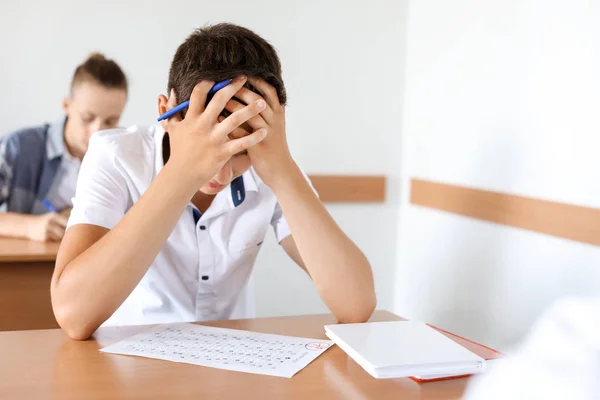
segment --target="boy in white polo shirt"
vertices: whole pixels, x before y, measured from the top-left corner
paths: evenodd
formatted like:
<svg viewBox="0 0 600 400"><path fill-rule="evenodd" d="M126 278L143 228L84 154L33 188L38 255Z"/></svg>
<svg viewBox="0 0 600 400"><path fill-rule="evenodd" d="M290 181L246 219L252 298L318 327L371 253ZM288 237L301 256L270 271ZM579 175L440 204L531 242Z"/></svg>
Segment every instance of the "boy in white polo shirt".
<svg viewBox="0 0 600 400"><path fill-rule="evenodd" d="M286 98L279 59L273 47L250 30L231 24L220 24L196 30L178 49L172 62L169 77L169 98L158 96L158 112L162 114L184 100L190 100L189 109L153 127L101 132L93 136L82 167L68 229L60 249L51 286L52 302L57 321L73 339L87 339L101 324L124 325L234 318L252 316L246 287L256 256L269 226L273 226L277 239L290 257L311 276L321 297L340 322L358 322L367 320L375 306L372 272L367 259L337 225L317 197L291 156L286 141L284 105ZM235 78L207 103L207 95L214 83L229 78Z"/></svg>

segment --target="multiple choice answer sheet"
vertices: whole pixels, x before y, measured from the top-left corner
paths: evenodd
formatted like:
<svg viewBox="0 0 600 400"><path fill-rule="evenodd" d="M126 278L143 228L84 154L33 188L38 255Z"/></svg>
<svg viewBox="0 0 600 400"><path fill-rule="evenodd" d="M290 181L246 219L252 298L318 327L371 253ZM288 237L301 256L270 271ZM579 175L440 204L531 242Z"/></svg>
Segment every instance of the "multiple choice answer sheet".
<svg viewBox="0 0 600 400"><path fill-rule="evenodd" d="M101 352L145 357L236 371L290 378L334 344L328 340L310 339L204 326L186 323L179 323L155 326L141 333L101 349Z"/></svg>

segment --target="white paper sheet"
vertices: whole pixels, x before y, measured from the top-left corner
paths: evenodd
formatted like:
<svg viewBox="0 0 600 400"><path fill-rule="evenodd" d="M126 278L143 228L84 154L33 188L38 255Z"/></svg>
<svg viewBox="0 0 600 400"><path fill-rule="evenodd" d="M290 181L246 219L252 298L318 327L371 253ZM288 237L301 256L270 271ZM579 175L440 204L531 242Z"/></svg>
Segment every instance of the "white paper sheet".
<svg viewBox="0 0 600 400"><path fill-rule="evenodd" d="M310 339L203 326L185 323L156 326L136 335L100 350L101 352L138 356L198 365L229 370L290 378L334 344L330 340Z"/></svg>

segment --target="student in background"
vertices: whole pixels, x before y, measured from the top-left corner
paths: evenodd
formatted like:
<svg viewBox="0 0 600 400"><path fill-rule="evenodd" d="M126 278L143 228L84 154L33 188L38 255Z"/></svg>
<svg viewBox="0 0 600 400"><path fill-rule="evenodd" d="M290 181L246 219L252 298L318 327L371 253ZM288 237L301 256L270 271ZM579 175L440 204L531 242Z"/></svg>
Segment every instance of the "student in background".
<svg viewBox="0 0 600 400"><path fill-rule="evenodd" d="M528 336L514 354L498 361L489 371L474 379L465 397L466 400L493 400L497 399L526 400L572 399L583 400L600 399L600 298L571 298L557 301L537 322Z"/></svg>
<svg viewBox="0 0 600 400"><path fill-rule="evenodd" d="M154 126L106 131L95 134L83 164L68 228L60 249L51 285L53 310L60 325L72 339L86 339L101 325L131 325L253 317L252 293L246 284L270 224L281 246L291 258L310 275L323 301L340 322L360 322L368 319L375 306L373 279L369 262L360 250L340 229L316 195L290 154L286 140L285 113L286 94L278 55L272 46L252 31L232 24L220 24L196 30L177 50L171 64L168 86L169 98L161 94L158 99L158 115L163 114L179 103L190 100L190 108ZM215 82L233 80L207 103L208 94Z"/></svg>
<svg viewBox="0 0 600 400"><path fill-rule="evenodd" d="M81 161L86 153L91 135L97 131L117 126L127 100L127 79L120 67L113 61L95 52L82 64L76 68L71 84L69 96L63 100L64 116L54 123L22 129L0 138L0 236L17 237L40 241L60 241L64 235Z"/></svg>

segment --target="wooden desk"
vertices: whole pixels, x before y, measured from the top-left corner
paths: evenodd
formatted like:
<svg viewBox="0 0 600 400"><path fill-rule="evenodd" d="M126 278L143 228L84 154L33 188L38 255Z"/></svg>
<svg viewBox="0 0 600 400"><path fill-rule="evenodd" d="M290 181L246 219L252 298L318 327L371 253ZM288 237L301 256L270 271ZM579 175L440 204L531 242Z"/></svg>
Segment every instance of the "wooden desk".
<svg viewBox="0 0 600 400"><path fill-rule="evenodd" d="M380 380L373 378L336 346L328 350L291 379L241 373L145 358L100 353L98 349L139 332L144 327L101 328L94 339L83 342L72 341L60 330L0 332L0 397L24 399L110 399L152 398L159 399L304 399L455 399L460 398L467 382L466 378L420 384L409 379ZM335 322L330 315L211 322L207 325L269 333L326 339L323 326ZM454 339L485 358L499 357L498 352L450 335ZM378 311L373 316L372 321L395 320L400 318L386 311Z"/></svg>
<svg viewBox="0 0 600 400"><path fill-rule="evenodd" d="M36 329L57 328L50 301L50 282L53 271L59 244L55 243L42 243L16 239L0 238L0 331L13 330Z"/></svg>

